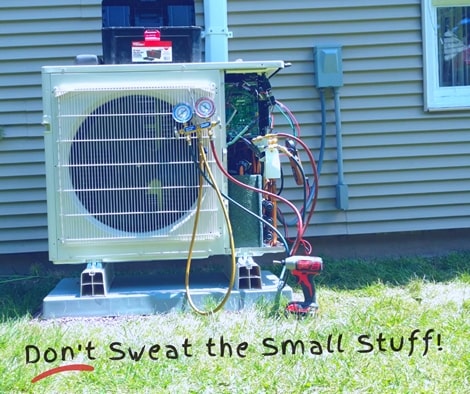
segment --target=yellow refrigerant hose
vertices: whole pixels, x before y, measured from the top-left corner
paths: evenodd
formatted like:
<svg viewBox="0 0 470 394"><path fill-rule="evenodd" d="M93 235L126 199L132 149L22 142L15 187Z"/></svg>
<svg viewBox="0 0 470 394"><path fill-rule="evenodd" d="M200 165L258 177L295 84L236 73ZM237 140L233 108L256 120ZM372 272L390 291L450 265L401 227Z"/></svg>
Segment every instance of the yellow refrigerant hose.
<svg viewBox="0 0 470 394"><path fill-rule="evenodd" d="M202 315L209 315L219 311L224 307L230 296L234 285L236 273L236 255L235 246L232 229L227 208L225 206L223 197L218 186L208 163L206 154L199 133L198 134L198 146L200 166L198 198L197 203L192 234L188 254L185 277L185 286L188 303L195 312ZM225 220L227 227L231 251L231 274L228 288L224 297L220 303L213 309L208 311L200 309L195 305L190 292L189 282L192 260L192 256L196 239L198 225L201 208L203 193L203 184L204 180L203 171L206 171L212 186L217 195Z"/></svg>

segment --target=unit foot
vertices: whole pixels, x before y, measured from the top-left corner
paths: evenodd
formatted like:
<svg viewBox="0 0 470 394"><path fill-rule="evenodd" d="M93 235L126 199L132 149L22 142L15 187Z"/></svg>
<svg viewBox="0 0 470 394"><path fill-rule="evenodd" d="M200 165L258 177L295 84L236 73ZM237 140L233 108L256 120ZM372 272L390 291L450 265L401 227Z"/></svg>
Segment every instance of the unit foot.
<svg viewBox="0 0 470 394"><path fill-rule="evenodd" d="M112 264L105 264L101 262L89 262L86 269L81 273L80 290L80 296L107 296L112 282L114 278L114 272Z"/></svg>
<svg viewBox="0 0 470 394"><path fill-rule="evenodd" d="M261 270L259 265L255 262L251 256L242 255L244 256L239 257L236 264L236 272L234 285L234 289L238 290L247 289L262 289L262 285Z"/></svg>

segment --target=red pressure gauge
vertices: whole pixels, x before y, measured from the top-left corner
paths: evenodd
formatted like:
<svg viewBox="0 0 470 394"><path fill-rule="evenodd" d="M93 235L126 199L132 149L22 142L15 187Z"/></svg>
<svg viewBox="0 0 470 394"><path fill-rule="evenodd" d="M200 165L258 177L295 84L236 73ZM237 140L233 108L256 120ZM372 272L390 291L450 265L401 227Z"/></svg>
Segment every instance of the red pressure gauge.
<svg viewBox="0 0 470 394"><path fill-rule="evenodd" d="M195 104L195 112L200 118L207 119L213 116L215 112L216 108L215 107L215 103L211 98L205 97L201 97L203 98L198 99Z"/></svg>

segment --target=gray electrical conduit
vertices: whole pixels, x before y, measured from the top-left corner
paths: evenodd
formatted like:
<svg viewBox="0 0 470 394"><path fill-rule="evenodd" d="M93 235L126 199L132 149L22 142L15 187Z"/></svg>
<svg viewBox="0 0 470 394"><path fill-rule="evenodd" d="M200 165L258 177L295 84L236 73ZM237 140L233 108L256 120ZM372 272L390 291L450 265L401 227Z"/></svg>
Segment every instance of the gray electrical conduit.
<svg viewBox="0 0 470 394"><path fill-rule="evenodd" d="M336 133L337 160L338 174L338 182L336 186L336 205L338 209L344 210L348 210L348 187L345 183L344 179L343 160L342 134L341 125L340 101L338 88L333 88L334 94L335 113Z"/></svg>

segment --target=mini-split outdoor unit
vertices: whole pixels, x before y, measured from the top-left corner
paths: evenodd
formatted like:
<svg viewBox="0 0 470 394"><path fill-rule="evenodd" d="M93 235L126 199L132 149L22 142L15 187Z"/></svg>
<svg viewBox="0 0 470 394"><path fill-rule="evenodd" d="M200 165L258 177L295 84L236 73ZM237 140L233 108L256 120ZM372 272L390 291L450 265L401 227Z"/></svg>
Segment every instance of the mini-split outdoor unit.
<svg viewBox="0 0 470 394"><path fill-rule="evenodd" d="M199 176L197 164L197 143L195 134L180 132L183 128L211 124L216 149L223 162L227 166L226 144L225 83L227 76L241 74L271 74L283 67L282 62L267 62L197 63L185 64L53 66L43 68L43 90L49 241L50 260L55 263L83 263L97 261L106 262L183 259L187 257L189 245L192 235L199 190ZM205 183L194 251L194 258L230 254L229 240L223 215L216 194L211 186ZM228 190L227 180L217 168L209 144L209 135L202 131L202 141L218 187L225 194Z"/></svg>

